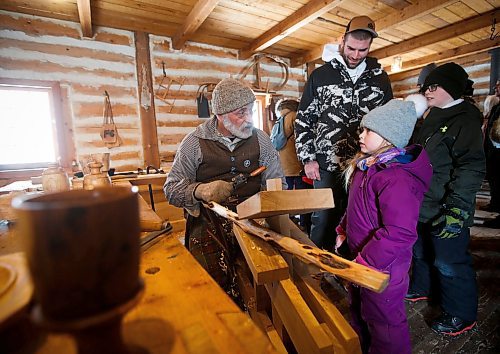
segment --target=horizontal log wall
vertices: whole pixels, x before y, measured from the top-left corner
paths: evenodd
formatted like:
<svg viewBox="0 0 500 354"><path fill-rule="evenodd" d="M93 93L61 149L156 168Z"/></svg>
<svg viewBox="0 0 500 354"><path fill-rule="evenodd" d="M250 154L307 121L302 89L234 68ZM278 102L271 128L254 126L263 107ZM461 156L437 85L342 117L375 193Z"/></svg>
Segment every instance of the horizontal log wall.
<svg viewBox="0 0 500 354"><path fill-rule="evenodd" d="M63 99L63 114L71 117L76 153L75 159L83 161L93 154L111 152L111 166L119 170L134 169L142 165L142 153L140 123L138 119L137 87L133 33L109 28L96 28L93 40L82 40L80 25L76 23L0 11L0 78L54 81L60 82ZM114 119L123 142L122 146L108 150L102 142L99 134L103 121L103 96L105 89L109 93L113 107Z"/></svg>
<svg viewBox="0 0 500 354"><path fill-rule="evenodd" d="M93 154L111 152L111 166L119 170L133 170L144 166L135 57L134 36L133 32L100 27L94 28L94 38L82 40L80 25L72 22L0 11L0 78L54 81L60 82L63 98L63 113L71 118L77 160L83 160ZM237 60L237 51L189 42L182 51L172 49L170 38L150 35L151 62L155 92L163 76L161 63L165 63L167 78L183 80L183 85L173 84L166 99L171 105L156 97L155 104L160 154L162 167L168 168L183 137L204 120L197 118L195 99L197 88L203 82L217 82L226 77L235 77L250 61ZM123 142L122 146L108 150L103 144L99 135L103 111L103 94L106 89L110 94L115 122ZM290 80L279 94L298 98L305 82L302 69L291 69ZM281 73L277 64L262 64L261 79L264 84L268 81L271 88L282 81ZM253 71L244 78L249 84L254 81Z"/></svg>
<svg viewBox="0 0 500 354"><path fill-rule="evenodd" d="M486 52L479 54L454 60L458 64L462 66L468 74L470 79L475 82L473 83L474 93L473 97L479 108L483 111L483 104L485 99L489 93L491 62L491 56ZM395 97L403 98L410 94L417 92L417 80L421 69L417 69L408 72L398 73L390 75L391 82ZM436 64L441 65L445 62Z"/></svg>
<svg viewBox="0 0 500 354"><path fill-rule="evenodd" d="M170 37L150 36L150 45L154 87L156 93L155 102L161 165L169 165L173 160L176 151L182 139L198 125L205 120L197 117L196 96L197 90L201 84L209 82L217 82L227 77L240 78L240 74L251 61L237 60L238 51L203 44L188 42L182 51L172 49ZM304 74L302 69L291 68L288 82L277 94L298 98L304 88ZM284 74L277 64L267 61L261 64L261 82L263 86L268 83L270 90L282 83ZM243 79L251 86L256 80L252 69ZM165 86L172 82L167 95L167 89L158 87L163 80ZM162 75L164 66L166 76ZM164 100L159 98L165 96Z"/></svg>

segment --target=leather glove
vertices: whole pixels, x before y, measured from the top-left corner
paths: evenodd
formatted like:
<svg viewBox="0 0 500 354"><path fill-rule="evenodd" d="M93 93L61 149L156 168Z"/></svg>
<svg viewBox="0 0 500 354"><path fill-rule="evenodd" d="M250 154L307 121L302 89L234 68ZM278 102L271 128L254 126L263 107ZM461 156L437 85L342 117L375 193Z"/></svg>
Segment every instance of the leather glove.
<svg viewBox="0 0 500 354"><path fill-rule="evenodd" d="M454 238L460 235L462 229L465 221L469 218L469 213L456 207L444 209L441 215L437 219L433 221L431 226L432 228L431 234L436 237L443 239L447 239Z"/></svg>
<svg viewBox="0 0 500 354"><path fill-rule="evenodd" d="M231 195L233 191L233 184L222 180L218 180L207 183L201 183L195 188L194 195L198 200L202 200L206 202L210 202L213 201L217 203L220 203L228 199Z"/></svg>

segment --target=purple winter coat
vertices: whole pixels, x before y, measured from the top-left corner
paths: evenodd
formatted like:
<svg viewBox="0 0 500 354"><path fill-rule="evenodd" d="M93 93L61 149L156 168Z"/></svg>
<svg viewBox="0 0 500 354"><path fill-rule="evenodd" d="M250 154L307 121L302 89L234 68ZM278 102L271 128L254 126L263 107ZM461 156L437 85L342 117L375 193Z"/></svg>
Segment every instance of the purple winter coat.
<svg viewBox="0 0 500 354"><path fill-rule="evenodd" d="M353 255L360 255L366 263L376 269L385 270L395 262L401 267L403 262L409 269L412 252L412 248L417 238L416 228L420 207L424 194L428 190L432 175L432 167L427 154L420 145L411 145L406 148L407 154L402 156L413 155L413 160L406 163L392 161L387 164L375 164L366 171L356 170L353 177L349 192L348 206L341 226L346 232L348 245Z"/></svg>

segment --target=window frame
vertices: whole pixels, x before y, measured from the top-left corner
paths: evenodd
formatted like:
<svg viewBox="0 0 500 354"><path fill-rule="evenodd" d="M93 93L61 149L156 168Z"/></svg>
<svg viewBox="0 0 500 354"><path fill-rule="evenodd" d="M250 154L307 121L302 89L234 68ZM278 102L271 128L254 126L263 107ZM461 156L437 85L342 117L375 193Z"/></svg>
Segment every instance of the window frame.
<svg viewBox="0 0 500 354"><path fill-rule="evenodd" d="M56 155L60 159L59 164L66 169L70 169L74 158L74 150L73 137L71 131L67 128L69 125L63 117L68 115L63 113L62 95L60 83L56 81L30 80L5 78L0 78L0 85L3 86L21 89L26 88L43 89L47 89L49 93L50 105L53 117L55 122L53 125L55 143ZM18 168L0 170L0 179L14 179L12 180L27 178L34 176L39 176L45 167L36 167L32 168L28 164L24 165L20 164Z"/></svg>

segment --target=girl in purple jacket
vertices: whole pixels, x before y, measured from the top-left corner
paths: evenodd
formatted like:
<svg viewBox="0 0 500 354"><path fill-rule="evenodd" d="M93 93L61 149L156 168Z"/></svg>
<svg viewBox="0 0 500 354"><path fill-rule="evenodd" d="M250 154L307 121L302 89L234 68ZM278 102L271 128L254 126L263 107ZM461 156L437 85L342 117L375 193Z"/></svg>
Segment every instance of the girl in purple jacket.
<svg viewBox="0 0 500 354"><path fill-rule="evenodd" d="M412 247L417 238L416 228L420 207L423 197L429 186L432 174L432 167L425 151L420 145L412 145L405 148L413 131L417 117L417 112L422 115L426 105L422 95L411 95L404 101L393 99L383 106L377 107L364 116L361 123L363 131L360 135L360 152L351 160L345 172L346 183L349 187L348 207L341 223L337 228L337 247L345 239L356 262L389 274L390 278L389 285L382 293L376 293L368 289L351 286L349 291L351 314L351 324L358 334L364 353L404 354L412 352L403 296L407 294L409 279L408 273L412 255Z"/></svg>

